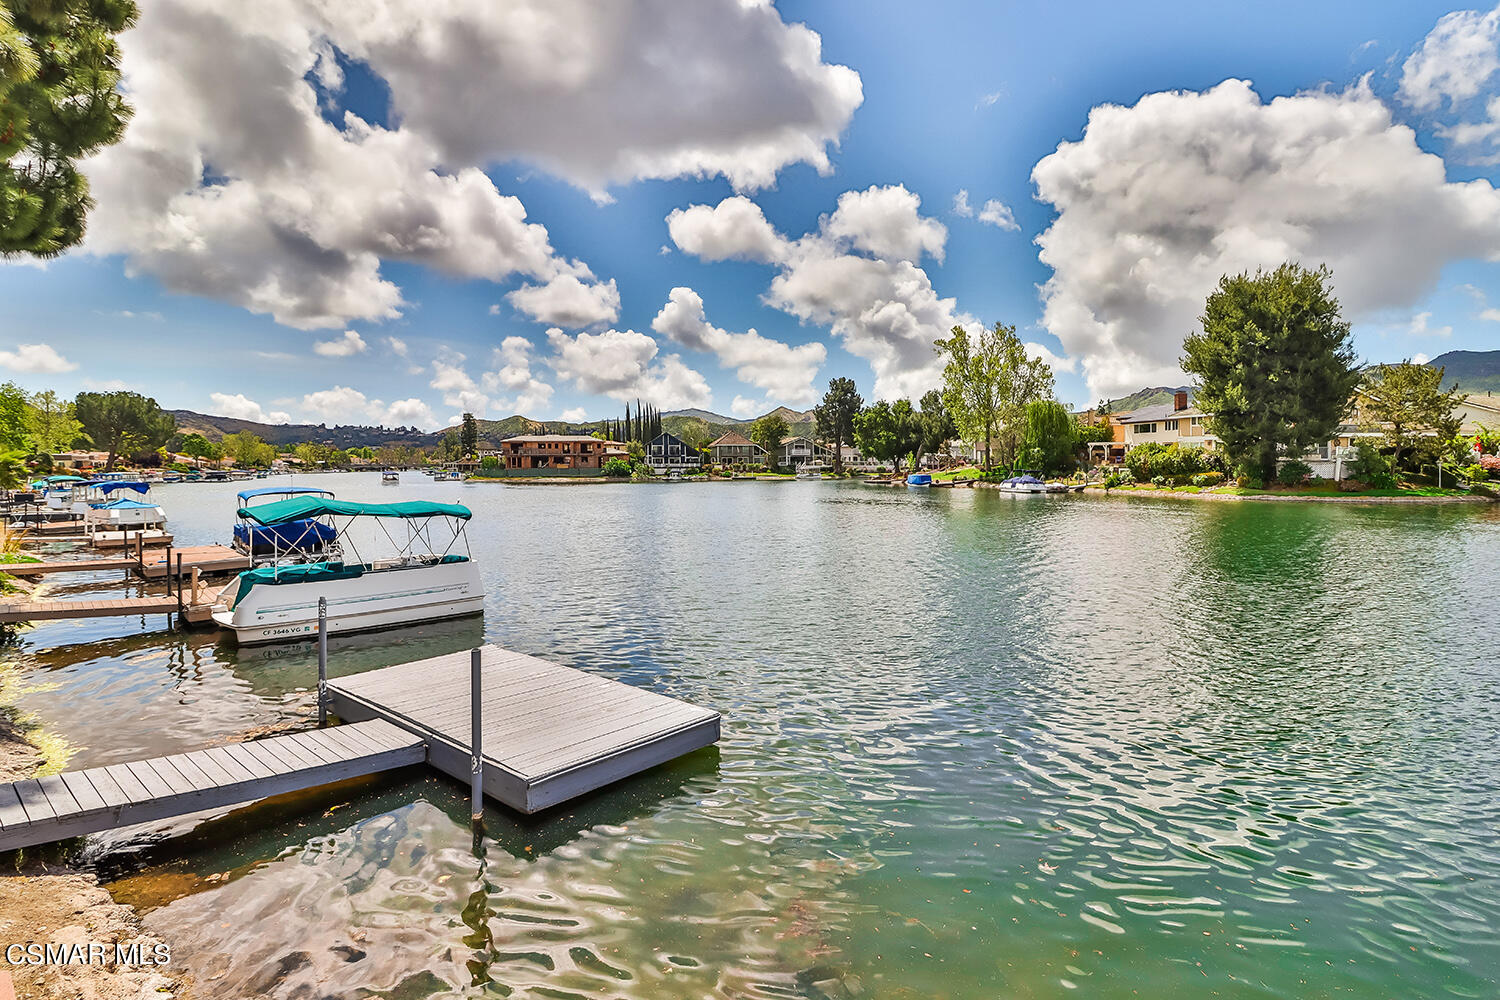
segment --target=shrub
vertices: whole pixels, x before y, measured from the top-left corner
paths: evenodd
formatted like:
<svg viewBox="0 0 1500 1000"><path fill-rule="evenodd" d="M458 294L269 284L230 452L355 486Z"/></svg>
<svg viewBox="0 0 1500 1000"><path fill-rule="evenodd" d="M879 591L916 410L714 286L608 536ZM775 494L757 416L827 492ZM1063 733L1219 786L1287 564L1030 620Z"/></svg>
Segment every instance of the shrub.
<svg viewBox="0 0 1500 1000"><path fill-rule="evenodd" d="M1459 470L1464 477L1471 482L1482 482L1488 480L1488 474L1482 464L1475 463Z"/></svg>
<svg viewBox="0 0 1500 1000"><path fill-rule="evenodd" d="M1110 473L1103 482L1106 490L1118 487L1124 484L1122 474L1118 473Z"/></svg>
<svg viewBox="0 0 1500 1000"><path fill-rule="evenodd" d="M480 467L487 470L495 470L500 468L500 460L495 456L486 456L481 459Z"/></svg>
<svg viewBox="0 0 1500 1000"><path fill-rule="evenodd" d="M1241 473L1236 480L1236 485L1240 488L1258 490L1263 490L1265 487L1265 482L1259 475Z"/></svg>
<svg viewBox="0 0 1500 1000"><path fill-rule="evenodd" d="M1277 474L1278 481L1285 486L1292 486L1299 485L1311 476L1312 470L1308 464L1298 459L1294 459L1284 462L1280 467Z"/></svg>
<svg viewBox="0 0 1500 1000"><path fill-rule="evenodd" d="M632 471L631 464L628 460L621 458L610 458L604 465L602 471L606 477L621 478L629 477Z"/></svg>
<svg viewBox="0 0 1500 1000"><path fill-rule="evenodd" d="M1352 477L1376 489L1390 489L1396 486L1397 481L1390 458L1381 453L1378 447L1366 441L1362 441L1357 445L1354 459L1349 464L1349 471Z"/></svg>
<svg viewBox="0 0 1500 1000"><path fill-rule="evenodd" d="M1162 475L1156 475L1151 478L1151 484L1155 487L1161 487L1166 485L1167 481L1166 477Z"/></svg>
<svg viewBox="0 0 1500 1000"><path fill-rule="evenodd" d="M1482 469L1491 475L1500 474L1500 455L1486 454L1481 456L1479 463Z"/></svg>
<svg viewBox="0 0 1500 1000"><path fill-rule="evenodd" d="M1194 475L1191 479L1191 485L1201 487L1211 487L1218 486L1224 481L1225 477L1223 473L1218 471L1210 471Z"/></svg>

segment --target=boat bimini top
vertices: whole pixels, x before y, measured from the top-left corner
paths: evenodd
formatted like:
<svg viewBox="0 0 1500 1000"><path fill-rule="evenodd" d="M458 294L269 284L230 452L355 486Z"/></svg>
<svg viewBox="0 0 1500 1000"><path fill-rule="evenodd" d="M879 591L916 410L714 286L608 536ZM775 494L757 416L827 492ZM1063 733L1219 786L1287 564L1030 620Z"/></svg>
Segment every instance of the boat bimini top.
<svg viewBox="0 0 1500 1000"><path fill-rule="evenodd" d="M271 486L250 489L238 492L237 497L242 507L249 506L247 501L264 497L273 496L285 498L302 495L319 495L332 499L334 495L331 491L315 487L297 486Z"/></svg>
<svg viewBox="0 0 1500 1000"><path fill-rule="evenodd" d="M352 562L372 570L421 563L444 563L463 560L468 556L453 553L453 549L462 541L465 554L469 551L464 527L473 514L465 505L423 501L405 501L390 503L366 503L336 500L329 496L302 495L270 503L240 508L237 513L242 520L270 530L277 565L271 570L274 576L280 569L281 546L275 530L280 527L311 523L335 534L353 557ZM395 559L383 559L377 564L363 559L348 532L349 523L362 518L371 519L397 551ZM440 552L433 539L432 525L435 521L447 523L452 535ZM386 526L394 521L406 526L406 537L402 541Z"/></svg>

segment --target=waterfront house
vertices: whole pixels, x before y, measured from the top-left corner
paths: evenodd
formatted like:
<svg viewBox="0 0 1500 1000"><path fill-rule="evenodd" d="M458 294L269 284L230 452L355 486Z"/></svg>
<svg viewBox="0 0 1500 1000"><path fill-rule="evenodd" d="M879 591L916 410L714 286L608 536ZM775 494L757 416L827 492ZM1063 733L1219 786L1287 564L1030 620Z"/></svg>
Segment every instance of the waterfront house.
<svg viewBox="0 0 1500 1000"><path fill-rule="evenodd" d="M646 463L656 472L695 470L701 468L702 458L700 453L676 436L668 432L663 432L651 440L646 447Z"/></svg>
<svg viewBox="0 0 1500 1000"><path fill-rule="evenodd" d="M546 470L565 469L600 469L609 458L625 455L622 444L584 435L544 434L540 435L522 435L502 440L497 448L480 452L480 458L496 457L504 469Z"/></svg>
<svg viewBox="0 0 1500 1000"><path fill-rule="evenodd" d="M766 454L765 450L737 432L729 431L709 445L710 456L713 463L719 466L758 466L766 464Z"/></svg>
<svg viewBox="0 0 1500 1000"><path fill-rule="evenodd" d="M805 464L822 465L831 463L831 456L828 450L807 437L794 435L782 439L777 459L778 466L798 468Z"/></svg>

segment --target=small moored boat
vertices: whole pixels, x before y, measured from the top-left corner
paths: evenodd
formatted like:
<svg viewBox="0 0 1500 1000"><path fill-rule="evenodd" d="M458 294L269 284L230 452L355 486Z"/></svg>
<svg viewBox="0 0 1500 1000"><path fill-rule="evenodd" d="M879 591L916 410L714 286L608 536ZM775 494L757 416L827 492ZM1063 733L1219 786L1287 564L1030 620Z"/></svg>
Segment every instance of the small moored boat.
<svg viewBox="0 0 1500 1000"><path fill-rule="evenodd" d="M355 560L278 561L239 573L218 595L211 618L244 645L300 638L316 633L318 598L326 598L328 634L353 632L463 616L483 611L484 593L479 574L468 553L464 529L472 514L464 505L414 501L381 504L359 503L306 495L241 509L238 516L266 528L312 520L331 528ZM358 555L349 533L350 524L364 518L380 526L368 536L389 538L400 550L392 557L367 561ZM447 523L451 536L440 552L434 539L433 522ZM407 526L405 544L396 541L387 525L393 521ZM451 551L461 545L464 553Z"/></svg>
<svg viewBox="0 0 1500 1000"><path fill-rule="evenodd" d="M400 484L400 476L399 472L389 470L382 473L382 484Z"/></svg>
<svg viewBox="0 0 1500 1000"><path fill-rule="evenodd" d="M929 487L934 484L931 475L924 472L916 472L908 475L906 479L906 485L909 487Z"/></svg>
<svg viewBox="0 0 1500 1000"><path fill-rule="evenodd" d="M1002 482L999 486L1000 490L1013 493L1042 494L1047 493L1047 484L1042 480L1030 474L1024 474L1019 476L1014 476Z"/></svg>

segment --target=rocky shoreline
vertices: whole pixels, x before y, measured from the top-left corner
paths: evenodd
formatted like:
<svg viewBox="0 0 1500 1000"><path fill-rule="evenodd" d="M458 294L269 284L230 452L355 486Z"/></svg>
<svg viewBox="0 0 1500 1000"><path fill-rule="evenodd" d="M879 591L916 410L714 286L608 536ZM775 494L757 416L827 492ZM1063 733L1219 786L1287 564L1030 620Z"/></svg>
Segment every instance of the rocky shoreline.
<svg viewBox="0 0 1500 1000"><path fill-rule="evenodd" d="M0 957L8 946L17 944L102 945L111 958L117 945L147 957L168 954L167 944L145 930L138 914L132 907L116 903L91 872L26 852L9 854L7 868L0 876ZM95 964L41 965L15 964L6 959L0 970L10 976L17 997L102 1000L137 1000L148 997L164 1000L186 1000L194 995L189 977L175 965L119 965L112 961ZM0 717L0 781L10 782L35 776L47 761L45 755L29 740L12 715Z"/></svg>
<svg viewBox="0 0 1500 1000"><path fill-rule="evenodd" d="M1086 495L1129 498L1136 497L1215 501L1331 503L1338 504L1481 504L1498 502L1492 498L1476 495L1450 496L1372 496L1350 495L1343 496L1295 494L1279 495L1272 493L1247 495L1210 492L1189 493L1160 489L1114 489L1106 491L1102 487L1090 486L1086 491Z"/></svg>

